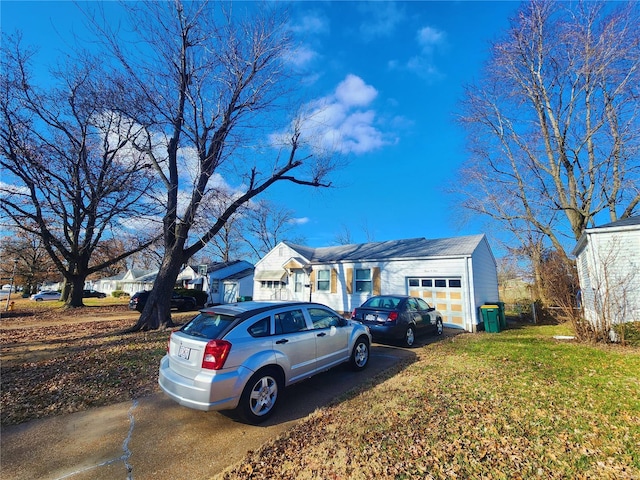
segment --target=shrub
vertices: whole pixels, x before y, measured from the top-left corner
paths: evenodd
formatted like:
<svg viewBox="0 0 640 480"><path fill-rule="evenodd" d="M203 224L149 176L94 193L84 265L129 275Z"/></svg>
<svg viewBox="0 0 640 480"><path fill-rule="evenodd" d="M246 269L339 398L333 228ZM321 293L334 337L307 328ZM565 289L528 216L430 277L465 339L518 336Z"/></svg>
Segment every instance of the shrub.
<svg viewBox="0 0 640 480"><path fill-rule="evenodd" d="M628 323L617 324L613 325L613 329L616 335L620 340L623 344L627 345L636 346L640 346L640 322L626 322Z"/></svg>
<svg viewBox="0 0 640 480"><path fill-rule="evenodd" d="M129 296L129 294L121 290L114 290L111 295L116 298L124 297L125 296Z"/></svg>

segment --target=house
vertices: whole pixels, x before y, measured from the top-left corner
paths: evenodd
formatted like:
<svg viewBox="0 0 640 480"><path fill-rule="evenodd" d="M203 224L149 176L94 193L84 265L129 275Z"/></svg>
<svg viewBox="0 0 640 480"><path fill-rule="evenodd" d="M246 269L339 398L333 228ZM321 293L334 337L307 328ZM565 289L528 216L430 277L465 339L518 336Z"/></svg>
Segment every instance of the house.
<svg viewBox="0 0 640 480"><path fill-rule="evenodd" d="M254 266L249 262L241 260L219 262L206 265L188 266L178 275L178 281L182 282L185 287L208 292L207 306L235 302L239 299L250 299L253 294L253 278Z"/></svg>
<svg viewBox="0 0 640 480"><path fill-rule="evenodd" d="M640 321L640 216L635 216L596 227L585 229L572 253L576 258L577 271L581 288L580 301L585 319L597 328L604 328L607 332L613 324L625 322Z"/></svg>
<svg viewBox="0 0 640 480"><path fill-rule="evenodd" d="M97 280L92 282L90 287L105 294L110 295L115 291L123 291L130 295L143 290L149 290L153 287L153 283L158 274L158 270L150 271L138 269L130 269L123 274Z"/></svg>
<svg viewBox="0 0 640 480"><path fill-rule="evenodd" d="M420 238L329 247L314 248L282 242L256 263L254 275L254 300L278 299L314 301L327 305L344 314L353 310L371 296L379 294L407 294L421 297L440 311L447 326L476 331L481 321L479 307L486 302L498 301L498 283L496 262L484 234L452 238L432 239Z"/></svg>

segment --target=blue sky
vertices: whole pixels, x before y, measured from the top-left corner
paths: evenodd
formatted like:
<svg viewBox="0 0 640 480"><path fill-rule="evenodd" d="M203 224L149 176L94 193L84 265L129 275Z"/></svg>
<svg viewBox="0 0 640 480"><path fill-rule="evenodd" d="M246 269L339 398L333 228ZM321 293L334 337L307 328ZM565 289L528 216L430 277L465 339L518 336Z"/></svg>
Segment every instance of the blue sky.
<svg viewBox="0 0 640 480"><path fill-rule="evenodd" d="M491 42L503 35L520 2L497 1L327 2L302 1L291 3L291 27L298 36L300 46L295 56L298 69L303 73L310 104L321 101L325 107L324 120L341 132L340 145L348 163L332 176L334 188L318 190L287 185L275 186L264 197L292 209L298 223L293 235L305 237L308 246L334 245L337 235L347 229L354 243L418 237L438 238L487 232L481 222L461 222L465 216L444 190L455 188L457 169L466 158L464 133L454 120L464 85L478 79ZM51 61L70 39L72 31L82 31L82 18L72 2L4 1L0 2L2 31L7 33L19 28L23 32L25 43L40 46L40 62Z"/></svg>

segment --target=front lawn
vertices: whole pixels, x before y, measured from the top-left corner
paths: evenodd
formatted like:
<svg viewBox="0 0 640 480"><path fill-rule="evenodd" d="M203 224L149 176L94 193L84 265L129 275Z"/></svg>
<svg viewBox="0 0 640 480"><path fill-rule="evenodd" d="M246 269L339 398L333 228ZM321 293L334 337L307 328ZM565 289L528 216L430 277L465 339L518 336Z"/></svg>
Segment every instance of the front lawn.
<svg viewBox="0 0 640 480"><path fill-rule="evenodd" d="M308 478L393 479L418 478L434 479L471 478L502 479L534 478L581 479L640 479L640 350L613 346L589 346L553 339L554 334L566 334L565 328L524 325L498 334L466 334L422 348L417 361L393 376L329 408L318 411L283 437L253 453L238 466L223 475L228 479Z"/></svg>

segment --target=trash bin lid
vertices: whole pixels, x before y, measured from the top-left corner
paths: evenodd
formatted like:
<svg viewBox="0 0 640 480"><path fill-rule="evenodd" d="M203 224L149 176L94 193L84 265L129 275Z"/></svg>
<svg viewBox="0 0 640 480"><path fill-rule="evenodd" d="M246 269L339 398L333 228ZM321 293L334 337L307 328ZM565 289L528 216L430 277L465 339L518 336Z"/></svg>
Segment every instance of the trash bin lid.
<svg viewBox="0 0 640 480"><path fill-rule="evenodd" d="M500 307L497 305L483 305L479 308L484 309L496 309Z"/></svg>

